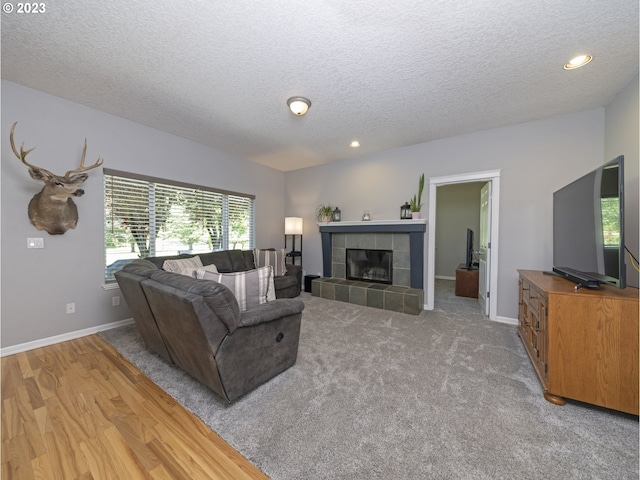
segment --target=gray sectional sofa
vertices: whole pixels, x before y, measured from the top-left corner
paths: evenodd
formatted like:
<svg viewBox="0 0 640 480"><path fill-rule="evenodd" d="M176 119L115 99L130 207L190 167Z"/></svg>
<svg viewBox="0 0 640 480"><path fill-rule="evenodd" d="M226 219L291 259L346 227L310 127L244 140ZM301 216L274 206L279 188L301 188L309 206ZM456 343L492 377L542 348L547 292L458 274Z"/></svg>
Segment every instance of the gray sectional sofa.
<svg viewBox="0 0 640 480"><path fill-rule="evenodd" d="M245 271L255 269L254 255L252 250L224 250L197 254L205 266L215 264L219 273L227 273ZM297 265L286 264L286 275L274 276L276 298L293 298L300 295L302 282L302 267ZM156 268L162 269L165 260L189 258L197 255L194 254L182 254L173 256L148 257L144 259L151 262L158 267Z"/></svg>
<svg viewBox="0 0 640 480"><path fill-rule="evenodd" d="M297 357L303 302L298 299L282 297L241 311L232 292L222 284L161 270L160 259L139 259L129 264L115 274L122 293L133 315L136 326L148 348L173 363L210 388L224 400L232 401L252 390L292 366ZM281 285L280 295L293 295L300 285ZM225 268L217 255L215 263L219 270ZM239 262L240 257L233 254Z"/></svg>

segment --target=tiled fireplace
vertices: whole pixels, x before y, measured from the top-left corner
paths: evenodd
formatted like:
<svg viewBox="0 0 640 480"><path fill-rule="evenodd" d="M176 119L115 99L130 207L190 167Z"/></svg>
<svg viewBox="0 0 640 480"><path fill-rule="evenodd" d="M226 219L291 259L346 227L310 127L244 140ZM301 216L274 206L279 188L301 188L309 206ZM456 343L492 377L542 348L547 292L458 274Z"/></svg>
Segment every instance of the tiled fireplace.
<svg viewBox="0 0 640 480"><path fill-rule="evenodd" d="M312 294L316 296L405 313L418 314L422 311L424 302L423 280L424 272L424 237L426 230L426 220L396 220L392 221L332 222L320 225L323 253L323 278L312 281ZM370 257L376 257L376 253L385 258L392 258L391 270L383 282L374 275L358 280L347 279L347 250L355 250L368 251Z"/></svg>

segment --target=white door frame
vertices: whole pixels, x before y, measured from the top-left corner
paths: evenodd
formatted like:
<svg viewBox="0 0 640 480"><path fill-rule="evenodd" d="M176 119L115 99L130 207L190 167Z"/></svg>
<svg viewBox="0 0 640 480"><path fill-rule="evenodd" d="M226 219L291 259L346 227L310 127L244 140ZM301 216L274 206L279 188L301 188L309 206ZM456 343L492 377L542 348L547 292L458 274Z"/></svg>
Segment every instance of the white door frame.
<svg viewBox="0 0 640 480"><path fill-rule="evenodd" d="M429 178L429 200L427 254L427 286L425 310L434 310L435 273L436 215L436 195L438 186L453 184L485 181L492 182L491 223L490 233L491 251L490 261L489 304L489 319L497 320L497 311L498 291L497 287L498 271L499 209L500 183L500 170L480 172Z"/></svg>
<svg viewBox="0 0 640 480"><path fill-rule="evenodd" d="M489 282L491 278L490 266L491 254L491 248L489 248L491 238L491 231L485 231L490 229L491 221L492 182L485 182L480 191L480 225L479 229L478 254L479 284L478 298L481 310L486 316L490 314L490 307L487 295L489 288ZM488 243L483 244L484 240ZM487 238L483 238L485 234Z"/></svg>

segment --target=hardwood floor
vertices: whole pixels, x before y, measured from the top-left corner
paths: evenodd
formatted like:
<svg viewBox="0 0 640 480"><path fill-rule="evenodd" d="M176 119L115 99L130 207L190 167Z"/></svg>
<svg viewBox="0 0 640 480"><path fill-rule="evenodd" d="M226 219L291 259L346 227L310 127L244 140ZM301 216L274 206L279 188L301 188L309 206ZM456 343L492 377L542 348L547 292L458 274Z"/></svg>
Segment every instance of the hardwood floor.
<svg viewBox="0 0 640 480"><path fill-rule="evenodd" d="M86 337L2 358L2 461L1 478L6 479L133 479L264 479L268 478L199 420L175 401L97 335Z"/></svg>

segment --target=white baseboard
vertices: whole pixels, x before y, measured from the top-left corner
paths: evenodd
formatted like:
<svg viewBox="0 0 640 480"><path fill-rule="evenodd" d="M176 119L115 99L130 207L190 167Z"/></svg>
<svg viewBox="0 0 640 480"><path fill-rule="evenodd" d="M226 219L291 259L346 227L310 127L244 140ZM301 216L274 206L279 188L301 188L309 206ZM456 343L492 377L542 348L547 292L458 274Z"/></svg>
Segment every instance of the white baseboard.
<svg viewBox="0 0 640 480"><path fill-rule="evenodd" d="M499 323L503 323L515 326L519 325L518 324L518 320L514 318L498 316L497 316L491 320Z"/></svg>
<svg viewBox="0 0 640 480"><path fill-rule="evenodd" d="M0 353L0 357L23 352L37 348L43 347L93 334L103 331L130 324L134 322L133 318L123 320L72 332L32 341L7 347L1 349Z"/></svg>
<svg viewBox="0 0 640 480"><path fill-rule="evenodd" d="M455 281L456 280L455 276L449 276L435 275L435 279L450 280L451 280Z"/></svg>

